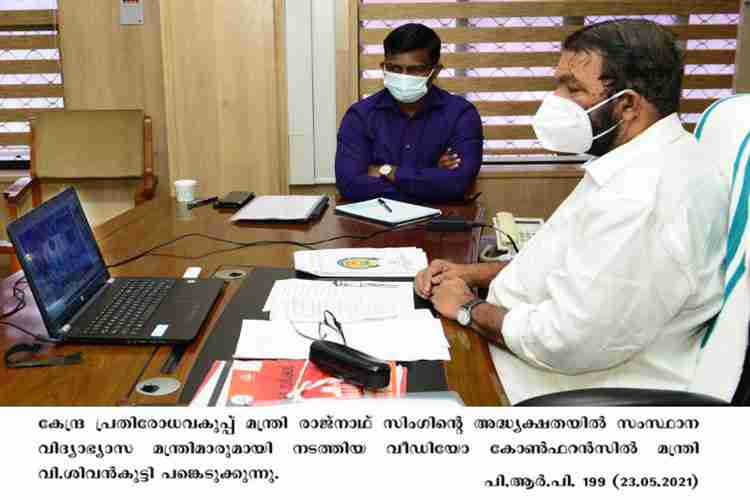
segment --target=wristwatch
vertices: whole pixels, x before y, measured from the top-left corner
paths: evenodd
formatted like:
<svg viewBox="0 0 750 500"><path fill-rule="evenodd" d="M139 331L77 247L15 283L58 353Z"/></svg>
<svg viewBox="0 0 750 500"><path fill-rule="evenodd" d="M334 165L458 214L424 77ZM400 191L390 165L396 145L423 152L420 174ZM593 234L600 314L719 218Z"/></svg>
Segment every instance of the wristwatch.
<svg viewBox="0 0 750 500"><path fill-rule="evenodd" d="M392 166L388 164L383 164L379 169L379 173L381 176L388 177L391 173L393 171L393 167Z"/></svg>
<svg viewBox="0 0 750 500"><path fill-rule="evenodd" d="M486 302L485 300L476 298L461 306L458 310L457 315L457 322L462 326L467 327L471 324L472 320L471 313L472 309L479 304Z"/></svg>

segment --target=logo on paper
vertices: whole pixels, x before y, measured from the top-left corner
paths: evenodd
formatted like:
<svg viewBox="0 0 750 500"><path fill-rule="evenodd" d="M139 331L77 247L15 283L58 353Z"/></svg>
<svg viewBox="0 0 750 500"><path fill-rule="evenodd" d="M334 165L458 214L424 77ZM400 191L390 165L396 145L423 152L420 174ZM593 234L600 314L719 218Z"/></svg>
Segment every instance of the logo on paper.
<svg viewBox="0 0 750 500"><path fill-rule="evenodd" d="M380 263L378 258L362 257L351 257L342 259L337 262L338 265L346 269L353 270L358 270L371 269L375 268L380 267Z"/></svg>

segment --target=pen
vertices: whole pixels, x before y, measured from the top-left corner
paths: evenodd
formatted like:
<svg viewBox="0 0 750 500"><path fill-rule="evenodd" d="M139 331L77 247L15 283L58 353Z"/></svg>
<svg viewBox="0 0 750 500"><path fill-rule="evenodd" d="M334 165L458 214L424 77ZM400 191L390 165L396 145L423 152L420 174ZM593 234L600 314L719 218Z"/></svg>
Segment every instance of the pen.
<svg viewBox="0 0 750 500"><path fill-rule="evenodd" d="M382 198L378 198L378 203L384 207L388 212L392 213L392 210Z"/></svg>
<svg viewBox="0 0 750 500"><path fill-rule="evenodd" d="M212 203L218 199L218 196L211 196L213 197L209 197L200 199L193 200L195 201L188 202L187 207L188 205L188 209L192 209L198 207Z"/></svg>

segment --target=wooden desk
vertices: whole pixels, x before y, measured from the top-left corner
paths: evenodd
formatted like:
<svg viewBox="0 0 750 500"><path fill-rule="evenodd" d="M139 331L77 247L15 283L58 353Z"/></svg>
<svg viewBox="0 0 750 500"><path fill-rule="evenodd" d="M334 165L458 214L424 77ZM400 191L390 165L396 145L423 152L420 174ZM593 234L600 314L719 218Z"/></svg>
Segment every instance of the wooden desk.
<svg viewBox="0 0 750 500"><path fill-rule="evenodd" d="M139 395L134 389L139 381L161 376L160 369L170 356L171 347L138 345L112 346L67 344L45 348L45 353L64 354L82 351L84 361L81 365L7 370L4 365L0 367L0 405L106 405L175 404L180 393L159 397ZM94 231L107 264L113 264L181 235L200 233L224 239L244 241L275 240L317 241L340 235L367 235L384 228L378 225L334 215L331 205L322 219L313 223L293 225L233 225L228 223L229 213L220 213L207 206L188 211L180 210L171 198L148 201L102 225ZM291 267L296 247L288 245L249 247L227 252L215 253L234 246L195 236L157 250L155 254L110 270L115 276L181 276L188 265L203 268L202 277L210 277L218 268L260 266ZM479 336L462 328L452 321L444 321L443 325L451 345L452 360L444 364L449 387L458 392L468 405L491 405L508 404L496 375L486 344ZM478 250L479 233L434 233L408 228L382 234L365 241L345 238L316 248L355 247L416 246L424 249L430 259L443 258L459 262L475 262ZM225 306L240 286L239 280L229 283L212 312L199 338L188 346L172 377L185 381L198 353ZM8 320L36 332L45 332L44 327L31 295L27 289L27 307ZM0 325L0 349L3 353L13 344L31 339L9 326ZM11 310L16 303L12 293L13 284L22 276L17 272L0 283L3 311ZM450 206L441 208L448 214L480 219L483 210L477 207Z"/></svg>

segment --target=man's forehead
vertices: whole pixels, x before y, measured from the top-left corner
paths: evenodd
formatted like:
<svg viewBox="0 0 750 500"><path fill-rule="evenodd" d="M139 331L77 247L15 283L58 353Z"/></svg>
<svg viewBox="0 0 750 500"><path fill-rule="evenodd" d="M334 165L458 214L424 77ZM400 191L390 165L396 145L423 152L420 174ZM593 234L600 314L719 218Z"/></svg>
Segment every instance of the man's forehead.
<svg viewBox="0 0 750 500"><path fill-rule="evenodd" d="M429 64L430 62L430 55L427 49L423 48L397 54L390 54L385 58L390 62L398 63Z"/></svg>
<svg viewBox="0 0 750 500"><path fill-rule="evenodd" d="M579 81L592 83L599 80L601 74L603 61L601 55L594 52L586 52L582 51L578 52L563 50L557 66L555 69L555 77L560 79L573 77Z"/></svg>

